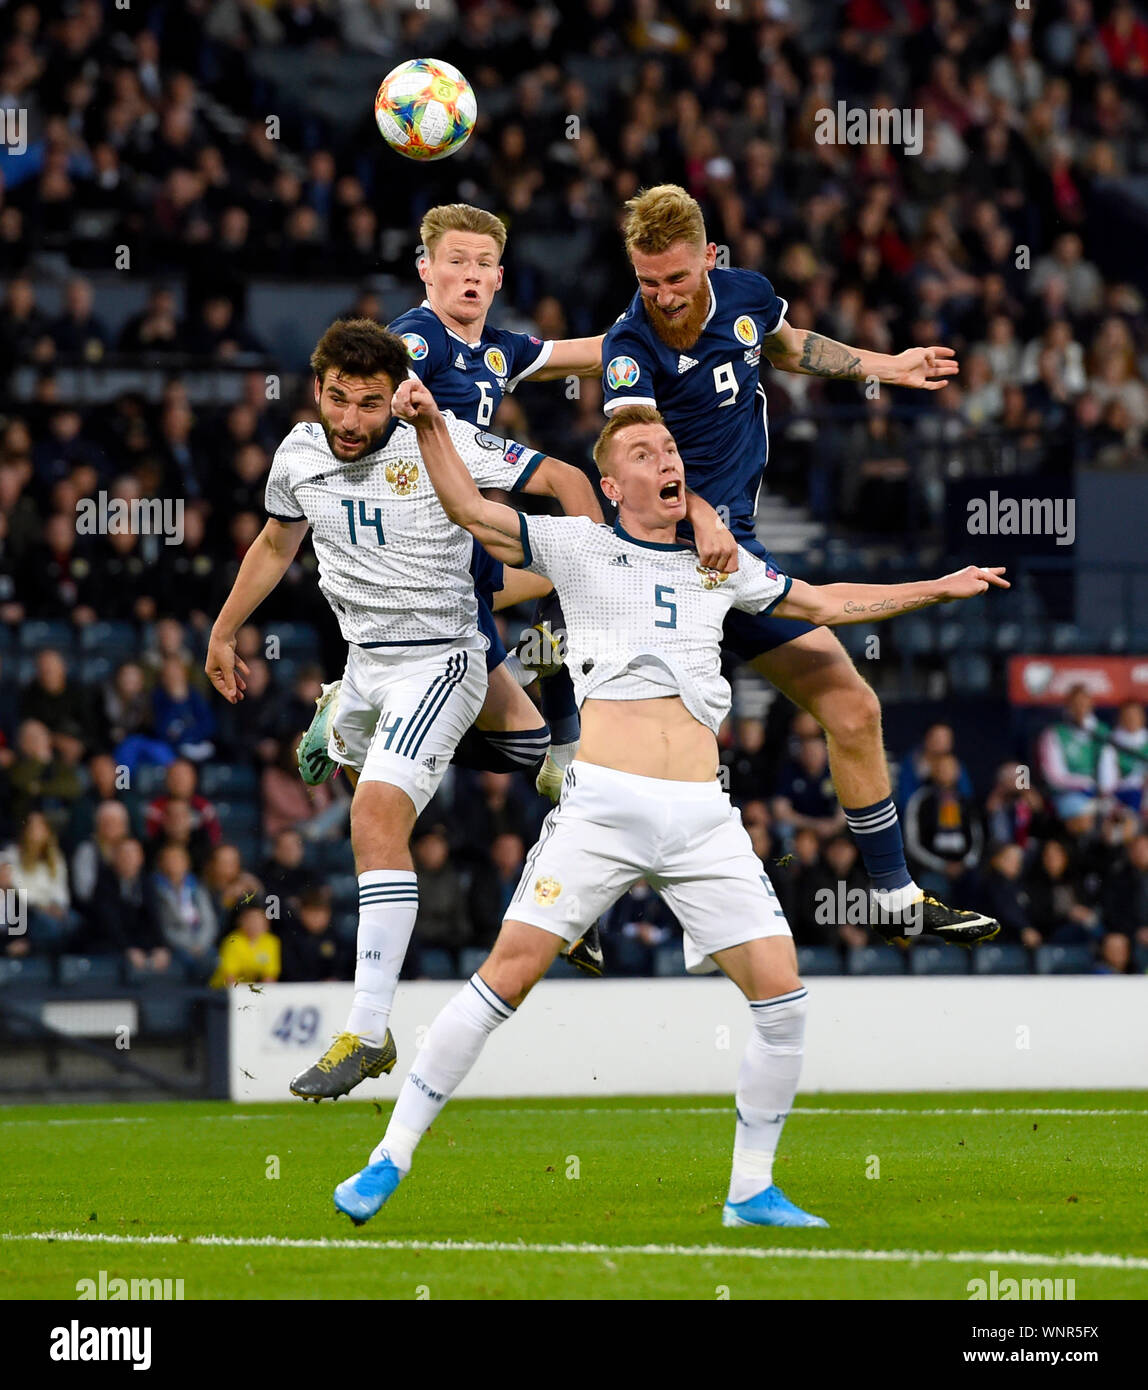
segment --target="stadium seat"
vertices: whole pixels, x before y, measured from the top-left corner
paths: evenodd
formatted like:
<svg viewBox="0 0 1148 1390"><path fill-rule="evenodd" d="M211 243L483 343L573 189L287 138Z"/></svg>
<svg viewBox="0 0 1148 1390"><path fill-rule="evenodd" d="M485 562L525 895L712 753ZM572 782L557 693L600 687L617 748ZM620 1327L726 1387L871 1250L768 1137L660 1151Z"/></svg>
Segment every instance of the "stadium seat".
<svg viewBox="0 0 1148 1390"><path fill-rule="evenodd" d="M150 763L144 763L136 767L132 775L133 789L142 798L149 799L163 793L166 779L166 767Z"/></svg>
<svg viewBox="0 0 1148 1390"><path fill-rule="evenodd" d="M75 631L68 622L54 620L28 620L19 629L19 645L26 652L35 652L47 647L58 648L66 658L75 645Z"/></svg>
<svg viewBox="0 0 1148 1390"><path fill-rule="evenodd" d="M938 651L943 654L960 653L967 649L965 624L961 621L949 619L938 624L936 639Z"/></svg>
<svg viewBox="0 0 1148 1390"><path fill-rule="evenodd" d="M1014 622L1001 622L995 629L993 635L993 647L999 653L1019 652L1025 645L1032 650L1039 650L1039 643L1027 636L1021 624Z"/></svg>
<svg viewBox="0 0 1148 1390"><path fill-rule="evenodd" d="M435 948L424 948L420 947L418 951L418 967L420 976L434 980L446 980L455 978L455 970L449 952Z"/></svg>
<svg viewBox="0 0 1148 1390"><path fill-rule="evenodd" d="M955 693L970 694L986 694L992 689L992 667L987 657L976 652L964 652L952 654L948 666L951 690Z"/></svg>
<svg viewBox="0 0 1148 1390"><path fill-rule="evenodd" d="M564 957L560 955L555 959L547 973L546 979L584 979L589 978L584 975Z"/></svg>
<svg viewBox="0 0 1148 1390"><path fill-rule="evenodd" d="M264 633L265 646L268 638L274 637L278 639L280 658L288 657L301 662L318 660L321 651L319 636L315 628L308 624L288 622L275 622L268 625Z"/></svg>
<svg viewBox="0 0 1148 1390"><path fill-rule="evenodd" d="M258 790L258 782L255 770L251 765L244 763L219 763L204 765L200 770L199 790L202 795L209 798L223 797L240 799L254 796Z"/></svg>
<svg viewBox="0 0 1148 1390"><path fill-rule="evenodd" d="M191 1031L194 1002L183 990L166 988L142 991L139 997L140 1029L145 1036L166 1037L185 1035Z"/></svg>
<svg viewBox="0 0 1148 1390"><path fill-rule="evenodd" d="M36 1026L41 1017L45 998L42 993L33 991L21 992L17 994L5 994L0 1009L0 1018L9 1037L43 1037L42 1030Z"/></svg>
<svg viewBox="0 0 1148 1390"><path fill-rule="evenodd" d="M976 947L972 952L973 972L977 974L1027 974L1031 972L1032 962L1029 953L1024 947L1017 945L998 945L989 943Z"/></svg>
<svg viewBox="0 0 1148 1390"><path fill-rule="evenodd" d="M185 969L174 956L165 972L147 968L139 970L125 957L123 961L123 975L125 982L129 985L146 988L159 987L169 987L172 983L182 981L185 977Z"/></svg>
<svg viewBox="0 0 1148 1390"><path fill-rule="evenodd" d="M797 947L798 974L802 976L831 975L839 975L844 973L844 964L838 949L831 947L806 947Z"/></svg>
<svg viewBox="0 0 1148 1390"><path fill-rule="evenodd" d="M216 801L216 810L226 837L231 838L240 834L250 834L258 831L261 823L261 814L259 806L251 801Z"/></svg>
<svg viewBox="0 0 1148 1390"><path fill-rule="evenodd" d="M865 946L848 949L846 958L848 975L902 975L905 971L905 963L903 955L899 949L885 946Z"/></svg>
<svg viewBox="0 0 1148 1390"><path fill-rule="evenodd" d="M107 986L118 985L122 979L121 959L118 955L85 956L81 955L62 955L59 960L59 983L63 986L74 986L80 984Z"/></svg>
<svg viewBox="0 0 1148 1390"><path fill-rule="evenodd" d="M110 657L103 655L87 655L80 659L77 670L78 678L82 683L90 685L99 685L111 679L114 673L115 664Z"/></svg>
<svg viewBox="0 0 1148 1390"><path fill-rule="evenodd" d="M917 945L909 951L909 970L912 975L964 975L969 973L969 953L965 950L951 946Z"/></svg>
<svg viewBox="0 0 1148 1390"><path fill-rule="evenodd" d="M79 649L84 653L99 653L108 657L116 665L135 656L140 651L140 641L133 624L125 622L97 621L80 628Z"/></svg>
<svg viewBox="0 0 1148 1390"><path fill-rule="evenodd" d="M654 953L654 976L663 977L680 976L686 974L683 948L679 943L658 946Z"/></svg>
<svg viewBox="0 0 1148 1390"><path fill-rule="evenodd" d="M461 950L460 955L460 974L465 978L469 979L483 963L489 953L483 948L468 947Z"/></svg>
<svg viewBox="0 0 1148 1390"><path fill-rule="evenodd" d="M338 874L329 876L327 881L332 893L335 910L358 913L358 881L355 875Z"/></svg>
<svg viewBox="0 0 1148 1390"><path fill-rule="evenodd" d="M650 949L639 941L621 934L611 934L602 941L606 960L607 976L642 977L649 975Z"/></svg>
<svg viewBox="0 0 1148 1390"><path fill-rule="evenodd" d="M349 838L340 840L323 841L316 845L317 865L326 874L348 873L352 875L355 871L354 855Z"/></svg>
<svg viewBox="0 0 1148 1390"><path fill-rule="evenodd" d="M352 943L356 941L358 929L358 915L356 910L355 912L334 914L333 918L336 935L343 941Z"/></svg>
<svg viewBox="0 0 1148 1390"><path fill-rule="evenodd" d="M16 649L18 644L17 629L12 625L5 623L0 623L0 656L5 656Z"/></svg>
<svg viewBox="0 0 1148 1390"><path fill-rule="evenodd" d="M55 978L54 963L51 958L34 956L25 958L9 957L0 957L0 987L6 987L15 990L25 987L37 987L53 983Z"/></svg>
<svg viewBox="0 0 1148 1390"><path fill-rule="evenodd" d="M1148 945L1139 945L1134 947L1133 956L1133 963L1136 970L1143 973L1148 973Z"/></svg>
<svg viewBox="0 0 1148 1390"><path fill-rule="evenodd" d="M1080 945L1043 945L1036 949L1036 974L1088 974L1092 972L1094 961L1094 953L1092 947Z"/></svg>
<svg viewBox="0 0 1148 1390"><path fill-rule="evenodd" d="M238 849L243 867L254 872L259 868L264 857L263 841L260 832L249 832L229 834L225 836L227 842L232 844Z"/></svg>
<svg viewBox="0 0 1148 1390"><path fill-rule="evenodd" d="M905 617L901 622L892 625L894 629L894 639L898 647L902 651L917 655L929 654L934 650L935 640L933 625L925 617Z"/></svg>

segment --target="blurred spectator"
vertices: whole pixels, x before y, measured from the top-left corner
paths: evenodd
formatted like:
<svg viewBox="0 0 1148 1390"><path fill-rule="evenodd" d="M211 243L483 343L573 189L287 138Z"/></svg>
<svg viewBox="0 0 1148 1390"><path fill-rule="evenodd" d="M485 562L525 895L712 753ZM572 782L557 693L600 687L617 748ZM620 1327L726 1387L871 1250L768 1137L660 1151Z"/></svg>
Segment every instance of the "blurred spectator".
<svg viewBox="0 0 1148 1390"><path fill-rule="evenodd" d="M209 984L213 987L219 987L270 982L278 979L281 967L281 942L272 932L262 903L253 901L239 907L234 916L234 927L223 939L220 945L218 963Z"/></svg>
<svg viewBox="0 0 1148 1390"><path fill-rule="evenodd" d="M1084 686L1076 685L1068 692L1062 720L1048 726L1040 735L1037 748L1040 772L1052 794L1057 815L1069 826L1073 822L1087 822L1095 814L1098 791L1098 768L1106 731L1094 714L1092 697Z"/></svg>
<svg viewBox="0 0 1148 1390"><path fill-rule="evenodd" d="M916 881L926 891L946 900L960 891L956 885L977 867L983 845L983 829L975 802L959 792L960 764L951 752L934 758L930 781L916 791L905 808L903 824L907 856Z"/></svg>
<svg viewBox="0 0 1148 1390"><path fill-rule="evenodd" d="M175 656L164 659L158 685L153 694L153 717L156 734L177 754L194 762L204 761L214 754L215 717L204 696L190 687L182 662Z"/></svg>
<svg viewBox="0 0 1148 1390"><path fill-rule="evenodd" d="M352 979L354 972L354 952L350 944L339 938L333 925L330 889L313 887L305 890L299 903L297 919L283 934L281 980L303 982Z"/></svg>
<svg viewBox="0 0 1148 1390"><path fill-rule="evenodd" d="M487 856L495 838L502 833L516 834L526 843L533 843L529 822L519 797L513 775L506 772L484 771L478 774L475 795L463 794L456 798L457 839L461 846L481 859Z"/></svg>
<svg viewBox="0 0 1148 1390"><path fill-rule="evenodd" d="M171 964L171 952L165 943L148 889L143 848L138 840L126 837L116 845L110 863L101 864L97 889L93 899L94 909L91 934L85 944L85 949L122 951L136 970L163 973Z"/></svg>
<svg viewBox="0 0 1148 1390"><path fill-rule="evenodd" d="M1102 916L1106 932L1123 934L1142 947L1148 947L1148 833L1139 833L1129 841L1125 853L1106 877L1102 890Z"/></svg>
<svg viewBox="0 0 1148 1390"><path fill-rule="evenodd" d="M1024 853L1018 842L997 843L989 852L988 868L978 886L976 900L979 910L997 919L1001 924L1000 944L1019 944L1032 949L1042 944L1041 932L1030 923L1030 901L1024 878Z"/></svg>
<svg viewBox="0 0 1148 1390"><path fill-rule="evenodd" d="M1113 795L1138 817L1145 806L1144 794L1148 779L1148 721L1143 703L1130 699L1119 706L1115 724L1110 735L1110 742L1101 750L1097 772L1098 786L1107 795Z"/></svg>
<svg viewBox="0 0 1148 1390"><path fill-rule="evenodd" d="M79 844L73 853L71 863L71 880L73 897L78 909L86 912L92 904L101 871L112 864L117 847L131 835L130 819L126 806L115 800L105 800L99 804L95 814L93 835Z"/></svg>
<svg viewBox="0 0 1148 1390"><path fill-rule="evenodd" d="M767 786L771 770L765 748L765 725L761 719L743 718L735 722L733 743L721 751L721 764L728 772L728 791L733 802L739 805L748 800L759 797Z"/></svg>
<svg viewBox="0 0 1148 1390"><path fill-rule="evenodd" d="M109 740L114 746L133 735L145 734L150 730L152 717L152 701L146 689L143 669L137 661L126 661L118 666L112 679L103 686L103 710Z"/></svg>
<svg viewBox="0 0 1148 1390"><path fill-rule="evenodd" d="M263 896L263 885L252 872L244 868L239 850L234 844L218 844L211 852L203 869L203 887L209 895L214 912L220 921L226 920L234 910L246 900Z"/></svg>
<svg viewBox="0 0 1148 1390"><path fill-rule="evenodd" d="M69 677L67 665L58 651L48 648L37 653L34 678L21 695L21 716L42 721L52 732L58 750L63 752L58 741L61 737L75 740L84 747L90 747L97 741L96 723L88 690Z"/></svg>
<svg viewBox="0 0 1148 1390"><path fill-rule="evenodd" d="M284 831L295 830L311 842L340 834L349 814L350 801L343 790L343 779L337 774L320 786L308 787L300 778L295 751L304 734L300 731L280 746L276 761L261 772L261 802L264 831L274 838Z"/></svg>
<svg viewBox="0 0 1148 1390"><path fill-rule="evenodd" d="M20 723L17 732L17 757L7 771L7 779L12 795L12 816L21 824L34 808L42 809L56 831L62 831L67 822L72 804L82 796L83 786L75 767L57 756L53 748L51 734L43 721L29 718Z"/></svg>
<svg viewBox="0 0 1148 1390"><path fill-rule="evenodd" d="M51 326L49 334L59 354L83 359L89 362L97 362L102 358L110 340L105 326L93 311L93 296L90 282L75 277L67 285L64 298L64 313Z"/></svg>
<svg viewBox="0 0 1148 1390"><path fill-rule="evenodd" d="M521 837L508 831L496 836L491 846L489 863L478 868L474 873L467 899L468 913L473 926L475 944L485 947L492 946L522 873L526 849Z"/></svg>
<svg viewBox="0 0 1148 1390"><path fill-rule="evenodd" d="M1029 785L1030 769L1010 761L1000 766L985 806L986 829L990 840L999 843L1013 842L1025 851L1033 840L1045 837L1051 827L1042 795Z"/></svg>
<svg viewBox="0 0 1148 1390"><path fill-rule="evenodd" d="M795 759L784 765L777 779L777 793L772 800L772 813L778 832L786 843L791 842L794 832L801 828L810 828L823 840L845 828L844 813L837 800L828 761L828 751L824 736L819 727L814 730L806 727L804 719L799 721L804 732L796 735L798 745Z"/></svg>
<svg viewBox="0 0 1148 1390"><path fill-rule="evenodd" d="M464 885L458 870L450 861L450 848L444 826L434 825L414 839L411 849L418 886L419 902L414 932L414 944L420 948L433 947L449 953L456 968L460 948L473 944L473 934L467 914Z"/></svg>
<svg viewBox="0 0 1148 1390"><path fill-rule="evenodd" d="M930 780L936 759L943 755L955 755L955 741L952 726L938 721L927 728L921 741L900 763L897 791L897 804L903 811L913 795L919 788ZM962 764L957 789L963 797L972 798L974 794L972 782Z"/></svg>
<svg viewBox="0 0 1148 1390"><path fill-rule="evenodd" d="M163 836L166 816L172 802L184 803L190 814L191 833L196 843L206 852L222 843L223 833L215 806L197 791L198 773L195 764L184 758L178 758L167 767L165 778L166 791L152 800L146 808L144 824L145 837L152 842Z"/></svg>
<svg viewBox="0 0 1148 1390"><path fill-rule="evenodd" d="M275 898L280 906L281 921L297 914L301 896L310 883L313 876L304 866L304 840L296 829L281 829L274 837L271 856L263 863L259 873L269 904Z"/></svg>
<svg viewBox="0 0 1148 1390"><path fill-rule="evenodd" d="M200 982L206 981L215 963L215 943L218 933L217 918L207 891L191 872L191 862L186 850L174 843L160 848L155 872L150 876L148 887L149 909L160 930L163 940L187 971L190 977Z"/></svg>
<svg viewBox="0 0 1148 1390"><path fill-rule="evenodd" d="M34 811L27 816L17 843L4 854L12 869L12 887L26 894L27 916L27 932L32 950L57 952L65 949L82 924L79 914L72 908L66 861L47 817L40 812Z"/></svg>
<svg viewBox="0 0 1148 1390"><path fill-rule="evenodd" d="M1099 934L1100 920L1097 911L1083 901L1084 894L1079 874L1073 865L1069 850L1061 839L1051 839L1042 844L1037 862L1029 872L1026 885L1030 907L1030 921L1045 941L1055 944L1091 944Z"/></svg>

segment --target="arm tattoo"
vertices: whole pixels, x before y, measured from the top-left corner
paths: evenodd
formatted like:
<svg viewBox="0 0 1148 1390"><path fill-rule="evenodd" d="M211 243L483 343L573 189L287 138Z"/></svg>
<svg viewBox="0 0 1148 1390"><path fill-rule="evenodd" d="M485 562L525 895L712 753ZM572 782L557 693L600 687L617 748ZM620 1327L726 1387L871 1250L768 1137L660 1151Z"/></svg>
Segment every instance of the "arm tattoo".
<svg viewBox="0 0 1148 1390"><path fill-rule="evenodd" d="M798 370L815 375L834 378L853 379L860 366L860 358L847 346L808 330L805 334Z"/></svg>
<svg viewBox="0 0 1148 1390"><path fill-rule="evenodd" d="M913 596L899 601L891 598L887 598L871 604L859 603L849 600L844 600L843 609L844 614L887 614L902 613L937 603L939 598L925 595L923 596Z"/></svg>

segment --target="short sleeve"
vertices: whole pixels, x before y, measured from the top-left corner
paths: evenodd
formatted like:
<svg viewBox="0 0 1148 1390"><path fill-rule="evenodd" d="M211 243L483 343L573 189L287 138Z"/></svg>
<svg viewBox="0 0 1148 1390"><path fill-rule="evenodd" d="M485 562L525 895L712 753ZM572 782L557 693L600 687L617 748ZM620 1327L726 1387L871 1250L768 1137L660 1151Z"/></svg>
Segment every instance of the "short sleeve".
<svg viewBox="0 0 1148 1390"><path fill-rule="evenodd" d="M771 282L764 276L757 272L747 272L752 275L755 287L753 316L759 321L763 337L768 337L777 332L784 321L789 307L787 302L776 294Z"/></svg>
<svg viewBox="0 0 1148 1390"><path fill-rule="evenodd" d="M545 366L553 352L554 344L553 340L544 340L532 335L509 331L505 336L505 343L509 360L509 371L505 390L512 393L520 381L527 378Z"/></svg>
<svg viewBox="0 0 1148 1390"><path fill-rule="evenodd" d="M445 333L436 319L432 324L425 321L426 316L412 313L399 316L390 326L390 330L401 338L407 350L410 372L424 382L432 378L444 365L444 358L448 356Z"/></svg>
<svg viewBox="0 0 1148 1390"><path fill-rule="evenodd" d="M603 410L608 415L624 405L657 405L654 387L654 359L639 336L627 325L614 327L607 333L603 345Z"/></svg>
<svg viewBox="0 0 1148 1390"><path fill-rule="evenodd" d="M444 412L452 441L479 487L499 488L509 491L521 490L542 461L544 455L524 445L478 429L468 422L459 420L448 412Z"/></svg>
<svg viewBox="0 0 1148 1390"><path fill-rule="evenodd" d="M289 469L285 454L285 445L281 445L276 452L268 475L265 492L265 509L269 517L285 524L306 520L295 497L291 483Z"/></svg>
<svg viewBox="0 0 1148 1390"><path fill-rule="evenodd" d="M748 613L770 613L790 590L792 578L780 573L766 562L739 546L738 552L739 568L729 579L732 590L732 607Z"/></svg>
<svg viewBox="0 0 1148 1390"><path fill-rule="evenodd" d="M519 513L519 527L524 559L522 567L550 579L557 586L570 559L579 554L588 529L596 525L587 517L559 517Z"/></svg>

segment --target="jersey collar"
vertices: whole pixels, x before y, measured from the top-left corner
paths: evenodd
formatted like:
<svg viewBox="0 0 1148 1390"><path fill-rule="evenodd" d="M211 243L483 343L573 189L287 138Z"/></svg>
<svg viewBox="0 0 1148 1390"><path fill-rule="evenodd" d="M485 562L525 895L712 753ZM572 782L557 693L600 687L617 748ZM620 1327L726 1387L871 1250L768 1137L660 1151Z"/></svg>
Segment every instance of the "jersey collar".
<svg viewBox="0 0 1148 1390"><path fill-rule="evenodd" d="M710 299L710 308L701 326L701 331L704 332L712 319L716 311L716 297L711 276L711 273L707 272L707 283L709 287Z"/></svg>
<svg viewBox="0 0 1148 1390"><path fill-rule="evenodd" d="M644 541L631 536L622 526L619 518L615 518L613 529L616 535L621 539L631 544L645 548L660 551L679 551L690 550L689 546L679 543L661 543Z"/></svg>
<svg viewBox="0 0 1148 1390"><path fill-rule="evenodd" d="M449 337L453 338L458 342L472 351L481 348L485 337L485 322L483 333L478 341L472 344L467 341L451 329L438 317L428 299L424 299L420 307L426 309L436 317Z"/></svg>

